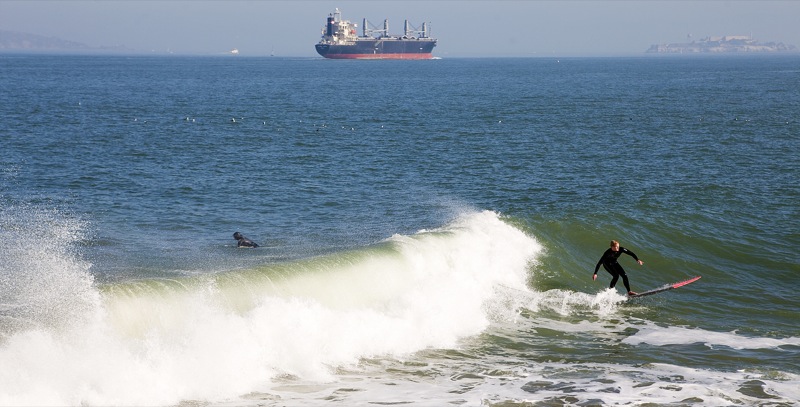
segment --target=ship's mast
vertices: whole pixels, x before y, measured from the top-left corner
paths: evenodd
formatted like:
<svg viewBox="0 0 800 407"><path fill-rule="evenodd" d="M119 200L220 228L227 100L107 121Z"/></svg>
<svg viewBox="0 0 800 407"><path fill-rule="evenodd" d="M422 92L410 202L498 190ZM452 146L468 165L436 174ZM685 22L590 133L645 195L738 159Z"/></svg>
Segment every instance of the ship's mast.
<svg viewBox="0 0 800 407"><path fill-rule="evenodd" d="M362 37L369 37L379 33L380 38L389 38L391 35L389 31L389 24L388 19L385 19L383 25L383 30L373 25L364 17L362 20ZM421 30L414 26L406 19L404 22L404 32L403 36L406 38L417 36L420 38L430 38L429 23L423 22Z"/></svg>
<svg viewBox="0 0 800 407"><path fill-rule="evenodd" d="M418 29L409 23L406 19L405 22L404 37L412 37L417 34L421 38L429 38L430 36L428 25L428 23L424 22L422 24L422 30Z"/></svg>

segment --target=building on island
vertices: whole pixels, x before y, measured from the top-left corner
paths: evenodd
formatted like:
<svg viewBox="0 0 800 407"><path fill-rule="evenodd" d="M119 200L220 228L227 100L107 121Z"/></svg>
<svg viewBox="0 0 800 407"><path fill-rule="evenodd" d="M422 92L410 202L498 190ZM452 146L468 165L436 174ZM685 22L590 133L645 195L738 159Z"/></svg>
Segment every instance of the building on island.
<svg viewBox="0 0 800 407"><path fill-rule="evenodd" d="M746 52L796 52L797 48L793 45L789 45L781 43L771 42L762 43L755 40L750 36L734 35L736 36L710 36L700 40L683 43L654 44L645 52L650 53L723 53Z"/></svg>

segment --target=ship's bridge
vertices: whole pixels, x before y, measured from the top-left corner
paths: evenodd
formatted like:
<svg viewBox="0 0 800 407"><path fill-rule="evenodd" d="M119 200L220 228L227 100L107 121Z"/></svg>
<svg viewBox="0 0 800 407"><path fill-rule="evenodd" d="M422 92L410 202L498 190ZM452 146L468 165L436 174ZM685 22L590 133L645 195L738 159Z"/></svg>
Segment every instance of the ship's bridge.
<svg viewBox="0 0 800 407"><path fill-rule="evenodd" d="M322 43L341 44L355 41L358 36L356 31L357 25L347 20L341 20L341 13L337 7L335 12L328 16L326 25L322 29Z"/></svg>

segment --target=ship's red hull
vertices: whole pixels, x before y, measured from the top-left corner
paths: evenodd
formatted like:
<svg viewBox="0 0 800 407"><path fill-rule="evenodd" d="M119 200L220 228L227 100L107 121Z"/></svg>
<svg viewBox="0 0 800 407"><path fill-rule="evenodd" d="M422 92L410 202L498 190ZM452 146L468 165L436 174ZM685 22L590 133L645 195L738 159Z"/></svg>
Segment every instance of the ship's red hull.
<svg viewBox="0 0 800 407"><path fill-rule="evenodd" d="M432 59L433 57L432 53L422 54L416 54L329 54L325 55L326 58L335 59L409 59L407 60L415 59L413 60L422 59Z"/></svg>

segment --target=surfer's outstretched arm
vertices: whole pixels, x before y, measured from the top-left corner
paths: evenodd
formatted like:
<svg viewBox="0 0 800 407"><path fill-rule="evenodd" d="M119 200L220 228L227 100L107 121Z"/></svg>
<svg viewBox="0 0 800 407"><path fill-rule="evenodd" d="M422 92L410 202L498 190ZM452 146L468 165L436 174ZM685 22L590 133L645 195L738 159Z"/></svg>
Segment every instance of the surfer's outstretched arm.
<svg viewBox="0 0 800 407"><path fill-rule="evenodd" d="M627 254L634 258L638 263L639 265L643 265L643 261L638 258L635 253L623 247L620 247L619 251L623 253Z"/></svg>

